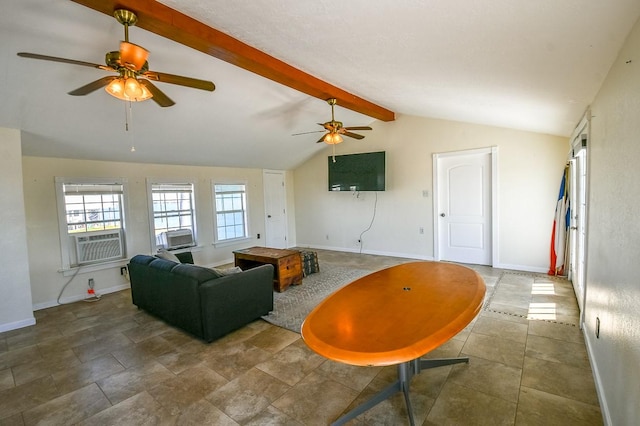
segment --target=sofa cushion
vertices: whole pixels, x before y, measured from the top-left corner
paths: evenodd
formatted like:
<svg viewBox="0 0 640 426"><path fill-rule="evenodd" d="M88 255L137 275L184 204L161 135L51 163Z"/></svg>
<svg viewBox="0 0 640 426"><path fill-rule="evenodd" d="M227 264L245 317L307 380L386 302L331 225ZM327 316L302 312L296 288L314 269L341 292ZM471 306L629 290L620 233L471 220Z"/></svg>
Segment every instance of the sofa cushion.
<svg viewBox="0 0 640 426"><path fill-rule="evenodd" d="M198 282L202 282L222 277L222 275L211 269L193 265L189 264L179 264L174 266L171 272L176 274L194 279Z"/></svg>
<svg viewBox="0 0 640 426"><path fill-rule="evenodd" d="M142 265L147 265L151 263L152 261L156 259L156 257L147 255L135 255L134 257L130 259L130 263Z"/></svg>
<svg viewBox="0 0 640 426"><path fill-rule="evenodd" d="M224 269L216 268L211 268L212 270L221 276L224 276L243 272L241 268L237 266L235 267L228 268Z"/></svg>
<svg viewBox="0 0 640 426"><path fill-rule="evenodd" d="M174 254L164 249L160 249L157 254L157 258L158 257L162 259L169 260L177 263L181 263L180 259Z"/></svg>
<svg viewBox="0 0 640 426"><path fill-rule="evenodd" d="M163 271L170 271L176 266L180 264L173 261L159 258L155 258L152 262L149 263L149 266L153 267L155 269Z"/></svg>

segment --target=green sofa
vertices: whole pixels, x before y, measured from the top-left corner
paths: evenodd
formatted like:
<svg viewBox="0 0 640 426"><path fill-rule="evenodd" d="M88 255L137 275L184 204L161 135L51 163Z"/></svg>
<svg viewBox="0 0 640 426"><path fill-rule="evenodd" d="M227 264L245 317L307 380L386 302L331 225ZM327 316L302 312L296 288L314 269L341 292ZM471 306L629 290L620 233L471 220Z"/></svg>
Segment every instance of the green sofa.
<svg viewBox="0 0 640 426"><path fill-rule="evenodd" d="M133 304L173 325L182 329L208 342L212 341L259 318L273 310L273 265L265 265L234 274L223 275L212 269L163 259L147 255L135 255L128 263ZM191 261L190 257L181 256L181 261Z"/></svg>

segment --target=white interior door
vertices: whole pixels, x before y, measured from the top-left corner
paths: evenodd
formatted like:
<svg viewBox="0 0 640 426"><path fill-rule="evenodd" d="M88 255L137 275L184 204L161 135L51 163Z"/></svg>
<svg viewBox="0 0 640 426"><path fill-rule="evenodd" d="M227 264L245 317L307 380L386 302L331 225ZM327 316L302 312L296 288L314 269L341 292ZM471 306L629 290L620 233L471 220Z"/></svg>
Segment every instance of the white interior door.
<svg viewBox="0 0 640 426"><path fill-rule="evenodd" d="M434 210L437 236L436 259L473 264L492 265L492 174L493 167L492 156L493 150L489 149L435 155L435 171Z"/></svg>
<svg viewBox="0 0 640 426"><path fill-rule="evenodd" d="M265 170L263 173L263 180L265 200L265 243L267 247L284 249L287 248L287 225L286 204L285 177L283 171L273 171Z"/></svg>
<svg viewBox="0 0 640 426"><path fill-rule="evenodd" d="M583 321L584 302L586 294L585 274L586 268L585 262L586 250L587 180L587 143L588 137L586 124L581 132L577 135L573 142L573 157L570 161L570 203L571 211L570 218L569 253L570 264L568 277L572 282L581 314L580 325Z"/></svg>

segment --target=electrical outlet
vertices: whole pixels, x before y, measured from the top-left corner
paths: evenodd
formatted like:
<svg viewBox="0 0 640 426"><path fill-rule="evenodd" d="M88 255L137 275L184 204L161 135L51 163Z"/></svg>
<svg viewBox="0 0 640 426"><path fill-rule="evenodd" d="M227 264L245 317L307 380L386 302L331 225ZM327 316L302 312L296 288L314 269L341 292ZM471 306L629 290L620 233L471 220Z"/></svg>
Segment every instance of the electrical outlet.
<svg viewBox="0 0 640 426"><path fill-rule="evenodd" d="M126 266L122 266L120 269L120 273L123 277L126 274L127 268Z"/></svg>
<svg viewBox="0 0 640 426"><path fill-rule="evenodd" d="M94 286L94 280L93 278L89 278L88 281L88 286L89 288L93 288Z"/></svg>
<svg viewBox="0 0 640 426"><path fill-rule="evenodd" d="M257 239L260 239L261 237L259 232L257 235Z"/></svg>
<svg viewBox="0 0 640 426"><path fill-rule="evenodd" d="M421 227L419 229L419 234L424 234L424 229L425 228Z"/></svg>

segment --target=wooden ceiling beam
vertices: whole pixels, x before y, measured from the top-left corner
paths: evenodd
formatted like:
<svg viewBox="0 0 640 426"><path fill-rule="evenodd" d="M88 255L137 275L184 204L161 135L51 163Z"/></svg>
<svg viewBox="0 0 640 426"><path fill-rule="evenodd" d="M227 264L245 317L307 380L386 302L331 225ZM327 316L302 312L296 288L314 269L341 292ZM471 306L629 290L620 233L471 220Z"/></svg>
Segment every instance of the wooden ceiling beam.
<svg viewBox="0 0 640 426"><path fill-rule="evenodd" d="M144 29L264 77L311 96L324 100L335 98L340 106L382 121L393 121L396 115L391 111L321 80L259 50L154 0L70 0L111 16L116 9L125 9L133 11L139 17L136 26Z"/></svg>

